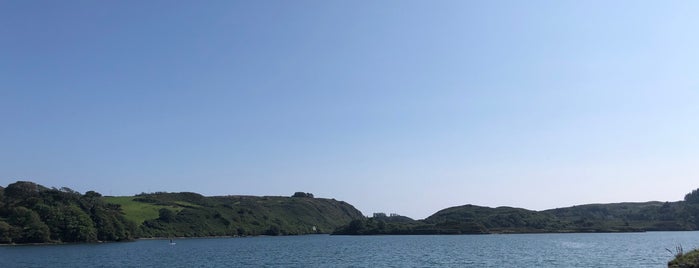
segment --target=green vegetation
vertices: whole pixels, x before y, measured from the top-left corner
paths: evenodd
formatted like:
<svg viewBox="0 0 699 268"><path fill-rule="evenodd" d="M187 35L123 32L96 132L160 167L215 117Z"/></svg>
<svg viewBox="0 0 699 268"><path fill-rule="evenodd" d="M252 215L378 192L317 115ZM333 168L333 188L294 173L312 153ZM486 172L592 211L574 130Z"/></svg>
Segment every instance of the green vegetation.
<svg viewBox="0 0 699 268"><path fill-rule="evenodd" d="M506 207L492 208L470 205L466 205L442 210L424 220L416 221L394 221L389 218L375 217L362 221L356 221L337 230L334 234L464 234L509 233L548 232L558 230L563 227L552 215L523 209Z"/></svg>
<svg viewBox="0 0 699 268"><path fill-rule="evenodd" d="M669 268L699 268L699 250L694 250L687 253L684 253L681 246L678 246L674 254L675 258L667 264Z"/></svg>
<svg viewBox="0 0 699 268"><path fill-rule="evenodd" d="M192 192L168 193L164 192L144 193L130 197L104 197L93 191L81 194L68 188L49 188L30 182L21 181L0 188L0 243L42 243L120 241L143 237L190 237L268 235L291 235L321 233L360 235L387 234L475 234L498 233L583 232L621 232L699 230L699 189L687 194L684 201L668 202L593 204L539 211L508 207L493 208L467 205L444 209L423 220L416 220L393 214L376 213L374 217L366 218L350 204L332 199L316 198L311 193L297 192L290 197L222 196L206 197Z"/></svg>
<svg viewBox="0 0 699 268"><path fill-rule="evenodd" d="M291 196L294 197L301 197L301 198L305 197L310 198L314 198L314 195L312 193L296 192Z"/></svg>
<svg viewBox="0 0 699 268"><path fill-rule="evenodd" d="M159 192L128 197L103 197L98 193L90 191L83 195L68 188L52 189L30 182L17 182L0 189L0 244L13 243L46 243L116 241L129 240L140 237L189 237L267 235L289 235L319 233L327 233L355 219L363 218L362 214L352 206L344 202L332 199L314 198L312 194L299 192L292 197L270 197L236 196L205 197L199 194L190 192L174 193Z"/></svg>
<svg viewBox="0 0 699 268"><path fill-rule="evenodd" d="M473 234L496 233L531 233L554 232L626 232L699 230L699 202L694 200L699 199L699 193L695 190L685 196L685 201L673 202L662 202L595 204L577 206L541 211L533 211L519 208L503 207L493 208L470 205L461 206L444 209L423 220L398 222L390 224L384 219L375 217L363 220L357 220L336 230L334 234L350 234L355 235L378 234Z"/></svg>
<svg viewBox="0 0 699 268"><path fill-rule="evenodd" d="M104 202L101 195L92 191L88 192L83 195L68 188L52 189L30 182L19 181L0 189L0 243L49 243L72 242L119 241L133 239L136 231L136 226L122 215L119 206Z"/></svg>
<svg viewBox="0 0 699 268"><path fill-rule="evenodd" d="M328 233L354 219L363 218L362 214L352 206L346 203L332 199L314 198L309 193L295 194L296 197L270 197L236 196L205 197L195 193L166 193L141 194L133 198L117 197L107 197L105 201L123 205L126 217L142 223L139 228L141 237L167 237L178 236L185 237L218 236L275 235L292 235L318 233Z"/></svg>
<svg viewBox="0 0 699 268"><path fill-rule="evenodd" d="M126 218L127 219L140 225L145 221L150 219L154 219L158 218L160 209L169 207L167 206L141 202L134 200L138 197L124 196L120 196L118 197L105 197L104 200L108 203L120 205L123 212ZM174 207L170 206L170 209L174 210L178 212L182 209L179 205Z"/></svg>
<svg viewBox="0 0 699 268"><path fill-rule="evenodd" d="M656 202L634 203L599 204L586 205L543 211L552 214L562 221L567 223L568 228L572 231L583 232L648 231L668 231L697 230L699 226L699 205L681 201L679 202Z"/></svg>
<svg viewBox="0 0 699 268"><path fill-rule="evenodd" d="M697 204L699 204L699 189L696 189L691 192L685 195L684 201L688 203Z"/></svg>

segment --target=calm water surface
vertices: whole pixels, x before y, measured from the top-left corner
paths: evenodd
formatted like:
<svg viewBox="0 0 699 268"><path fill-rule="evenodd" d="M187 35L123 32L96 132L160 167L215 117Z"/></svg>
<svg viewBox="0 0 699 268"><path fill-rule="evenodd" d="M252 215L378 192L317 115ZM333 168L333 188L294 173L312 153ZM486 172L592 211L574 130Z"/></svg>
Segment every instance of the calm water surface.
<svg viewBox="0 0 699 268"><path fill-rule="evenodd" d="M493 235L429 236L334 236L320 235L285 237L223 238L209 239L177 239L175 245L170 245L168 240L143 240L135 242L121 243L35 246L0 246L0 267L259 267L263 266L286 267L664 267L672 257L665 249L681 245L688 250L699 246L699 232L650 232L645 233L593 234L539 234Z"/></svg>

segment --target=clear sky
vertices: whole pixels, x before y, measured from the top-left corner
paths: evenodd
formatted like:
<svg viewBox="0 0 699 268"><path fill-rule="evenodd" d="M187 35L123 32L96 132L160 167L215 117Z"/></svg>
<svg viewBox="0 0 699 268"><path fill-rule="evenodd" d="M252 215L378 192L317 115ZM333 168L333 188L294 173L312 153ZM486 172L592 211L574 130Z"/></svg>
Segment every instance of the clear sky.
<svg viewBox="0 0 699 268"><path fill-rule="evenodd" d="M190 191L210 195L290 195L298 190L349 202L366 214L386 211L421 219L441 209L455 205L513 206L539 210L580 204L628 201L676 201L699 184L699 3L694 1L0 1L0 186L22 179L80 191L95 190L109 196L158 191Z"/></svg>

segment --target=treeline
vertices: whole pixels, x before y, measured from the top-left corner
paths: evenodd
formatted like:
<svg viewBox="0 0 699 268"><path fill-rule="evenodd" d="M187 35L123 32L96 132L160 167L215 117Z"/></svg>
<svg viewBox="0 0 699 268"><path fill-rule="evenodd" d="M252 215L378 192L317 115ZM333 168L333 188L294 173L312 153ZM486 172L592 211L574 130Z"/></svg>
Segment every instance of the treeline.
<svg viewBox="0 0 699 268"><path fill-rule="evenodd" d="M699 189L687 194L682 202L659 202L596 204L584 205L540 211L533 211L519 208L505 207L492 208L472 205L466 205L444 209L423 220L413 221L391 222L384 218L378 217L356 220L336 230L335 234L365 235L384 234L474 234L497 233L539 233L562 232L630 232L699 230Z"/></svg>
<svg viewBox="0 0 699 268"><path fill-rule="evenodd" d="M32 182L20 181L9 185L5 188L0 187L0 243L49 243L72 242L119 241L134 239L136 232L136 225L124 218L118 205L106 203L99 193L92 191L82 194L65 187L60 189L45 187Z"/></svg>

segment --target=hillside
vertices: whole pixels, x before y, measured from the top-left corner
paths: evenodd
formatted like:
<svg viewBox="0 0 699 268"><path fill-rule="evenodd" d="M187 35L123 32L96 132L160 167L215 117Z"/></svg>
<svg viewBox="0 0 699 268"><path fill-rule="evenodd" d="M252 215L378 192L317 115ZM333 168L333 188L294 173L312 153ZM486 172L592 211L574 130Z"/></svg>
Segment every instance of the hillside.
<svg viewBox="0 0 699 268"><path fill-rule="evenodd" d="M443 209L423 220L409 222L388 224L385 220L372 218L364 220L357 220L336 230L335 234L365 235L370 234L474 234L497 233L530 233L553 232L625 232L699 230L699 193L695 190L685 196L685 201L673 202L659 202L594 204L584 205L540 211L534 211L520 208L504 207L493 208L471 205L460 206Z"/></svg>
<svg viewBox="0 0 699 268"><path fill-rule="evenodd" d="M678 202L654 202L632 203L594 204L555 209L543 211L543 213L550 213L560 220L567 223L573 231L624 231L628 230L655 231L671 231L696 230L699 226L699 204L683 201Z"/></svg>
<svg viewBox="0 0 699 268"><path fill-rule="evenodd" d="M104 197L93 191L81 194L68 188L50 188L31 182L20 181L0 188L0 244L86 242L130 240L141 237L185 237L310 234L315 233L328 233L353 220L363 218L362 213L349 204L332 199L314 198L312 194L298 193L291 197L222 196L206 197L196 193L162 193L141 194L136 196Z"/></svg>
<svg viewBox="0 0 699 268"><path fill-rule="evenodd" d="M289 197L223 196L207 197L194 193L161 193L143 194L132 197L104 197L105 202L120 205L126 218L139 225L140 235L144 237L162 237L183 236L181 237L252 235L289 235L319 233L328 233L354 219L363 218L361 212L344 202L331 199L307 197Z"/></svg>
<svg viewBox="0 0 699 268"><path fill-rule="evenodd" d="M67 188L49 188L30 182L20 181L0 188L0 243L42 243L120 241L143 237L193 237L216 236L283 235L325 233L360 235L385 234L467 234L565 232L618 232L699 230L699 191L695 190L685 196L684 202L661 202L592 204L538 211L509 207L492 208L472 205L457 206L441 210L424 220L416 220L397 215L366 218L350 204L332 199L314 198L312 194L297 192L292 197L270 196L220 196L206 197L192 192L170 193L159 192L132 196L104 197L92 190L82 194Z"/></svg>
<svg viewBox="0 0 699 268"><path fill-rule="evenodd" d="M118 206L104 202L100 194L92 191L82 194L65 187L60 189L46 187L30 182L20 181L9 185L5 188L0 187L0 244L13 243L51 243L74 242L119 241L134 239L137 231L136 225L124 218Z"/></svg>

